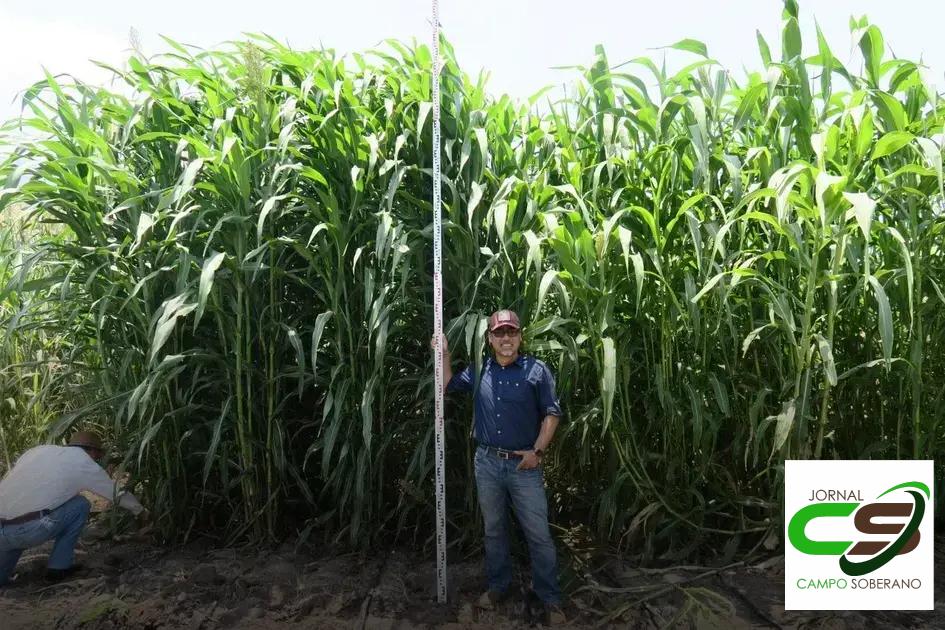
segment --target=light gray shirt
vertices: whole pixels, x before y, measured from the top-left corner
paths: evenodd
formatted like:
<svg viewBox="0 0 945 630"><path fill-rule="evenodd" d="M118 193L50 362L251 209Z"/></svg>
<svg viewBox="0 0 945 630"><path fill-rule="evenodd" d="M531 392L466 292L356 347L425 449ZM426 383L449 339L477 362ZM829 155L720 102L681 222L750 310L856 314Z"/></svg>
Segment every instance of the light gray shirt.
<svg viewBox="0 0 945 630"><path fill-rule="evenodd" d="M118 504L136 515L143 511L143 507L131 493L122 491L114 480L82 448L51 445L41 445L24 452L14 466L0 482L0 519L12 519L35 511L55 509L82 491L87 491Z"/></svg>

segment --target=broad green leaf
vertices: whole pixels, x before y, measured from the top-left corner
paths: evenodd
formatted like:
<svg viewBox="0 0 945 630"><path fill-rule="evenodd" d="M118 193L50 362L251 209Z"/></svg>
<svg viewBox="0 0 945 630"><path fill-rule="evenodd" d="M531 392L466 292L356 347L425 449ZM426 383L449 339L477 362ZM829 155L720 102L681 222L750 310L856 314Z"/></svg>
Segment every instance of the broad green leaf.
<svg viewBox="0 0 945 630"><path fill-rule="evenodd" d="M328 319L332 317L333 311L326 311L317 316L313 327L311 343L311 369L316 385L318 377L317 370L317 362L318 356L321 346L321 339Z"/></svg>
<svg viewBox="0 0 945 630"><path fill-rule="evenodd" d="M198 173L203 165L204 160L200 158L194 160L187 165L179 183L174 189L173 202L176 203L189 193L193 186Z"/></svg>
<svg viewBox="0 0 945 630"><path fill-rule="evenodd" d="M472 182L471 186L471 190L467 207L468 224L470 231L473 231L473 214L481 201L483 194L483 188L476 182Z"/></svg>
<svg viewBox="0 0 945 630"><path fill-rule="evenodd" d="M636 289L636 304L638 309L641 302L641 297L643 289L644 279L644 265L642 256L638 253L632 253L630 257L634 267Z"/></svg>
<svg viewBox="0 0 945 630"><path fill-rule="evenodd" d="M827 214L825 197L830 189L839 185L846 181L845 177L830 175L822 171L817 175L816 182L816 198L822 226L826 226L827 222Z"/></svg>
<svg viewBox="0 0 945 630"><path fill-rule="evenodd" d="M426 120L432 109L432 103L424 101L419 104L417 131L417 145L419 146L422 138Z"/></svg>
<svg viewBox="0 0 945 630"><path fill-rule="evenodd" d="M198 303L196 314L194 318L194 330L196 330L205 310L207 299L212 288L215 275L225 258L225 253L221 252L216 252L204 261L199 282Z"/></svg>
<svg viewBox="0 0 945 630"><path fill-rule="evenodd" d="M480 153L483 164L487 164L489 159L488 152L488 142L486 130L478 126L474 131L480 151Z"/></svg>
<svg viewBox="0 0 945 630"><path fill-rule="evenodd" d="M186 296L178 296L173 299L165 303L162 315L158 321L150 346L148 360L152 364L175 328L178 319L187 315L194 310L198 306L196 304L183 302Z"/></svg>
<svg viewBox="0 0 945 630"><path fill-rule="evenodd" d="M692 439L694 450L698 450L701 447L705 424L703 410L703 403L701 395L697 393L688 382L684 385L690 401L692 432Z"/></svg>
<svg viewBox="0 0 945 630"><path fill-rule="evenodd" d="M276 205L280 200L280 196L271 197L265 201L260 212L257 223L257 242L262 243L262 234L264 230L265 222L268 216L276 206Z"/></svg>
<svg viewBox="0 0 945 630"><path fill-rule="evenodd" d="M935 173L938 179L940 192L945 197L945 182L943 182L943 167L942 150L933 140L919 136L916 140L922 150L924 156L928 165Z"/></svg>
<svg viewBox="0 0 945 630"><path fill-rule="evenodd" d="M875 160L892 154L909 144L915 138L911 133L900 131L894 131L886 134L879 139L874 147L871 158Z"/></svg>
<svg viewBox="0 0 945 630"><path fill-rule="evenodd" d="M904 131L907 124L907 116L903 105L893 96L884 92L877 92L874 96L874 100L876 104L879 118L883 123L885 132L900 131Z"/></svg>
<svg viewBox="0 0 945 630"><path fill-rule="evenodd" d="M695 296L691 298L690 303L696 304L728 273L726 272L720 272L712 277Z"/></svg>
<svg viewBox="0 0 945 630"><path fill-rule="evenodd" d="M867 154L869 147L873 145L874 128L872 112L866 112L858 126L856 141L856 155L861 158Z"/></svg>
<svg viewBox="0 0 945 630"><path fill-rule="evenodd" d="M207 485L213 465L217 462L216 456L220 443L223 431L224 421L228 418L230 409L232 405L233 397L228 395L223 405L221 411L214 424L211 440L207 451L204 456L204 464L202 478L204 487Z"/></svg>
<svg viewBox="0 0 945 630"><path fill-rule="evenodd" d="M609 337L602 338L603 366L602 380L601 384L604 408L604 430L610 425L613 415L613 401L616 390L616 354L615 345L613 339Z"/></svg>
<svg viewBox="0 0 945 630"><path fill-rule="evenodd" d="M304 385L305 361L304 352L301 341L297 332L295 329L290 327L287 331L287 335L291 346L295 350L299 376L299 396L301 397Z"/></svg>
<svg viewBox="0 0 945 630"><path fill-rule="evenodd" d="M836 371L832 347L829 341L819 334L814 335L817 342L826 376L831 386L836 386L838 381Z"/></svg>
<svg viewBox="0 0 945 630"><path fill-rule="evenodd" d="M707 48L703 42L692 39L683 39L671 45L670 48L694 53L703 57L708 57Z"/></svg>
<svg viewBox="0 0 945 630"><path fill-rule="evenodd" d="M786 63L800 57L802 46L800 29L798 23L797 18L792 16L784 20L782 28L782 60Z"/></svg>
<svg viewBox="0 0 945 630"><path fill-rule="evenodd" d="M727 416L731 415L731 409L728 394L725 387L718 378L715 373L710 373L709 379L712 386L716 401L720 411L722 412L723 416Z"/></svg>
<svg viewBox="0 0 945 630"><path fill-rule="evenodd" d="M889 371L892 359L893 340L894 334L893 329L891 309L887 295L884 289L875 276L869 275L868 280L873 289L878 309L879 329L881 337L884 359L886 366L886 370Z"/></svg>
<svg viewBox="0 0 945 630"><path fill-rule="evenodd" d="M742 342L742 356L745 356L750 346L761 334L765 330L774 326L771 324L766 324L756 328L746 335Z"/></svg>
<svg viewBox="0 0 945 630"><path fill-rule="evenodd" d="M882 61L885 50L883 37L879 29L875 26L870 26L864 33L860 39L859 46L864 58L867 72L871 82L874 87L878 87L881 76Z"/></svg>
<svg viewBox="0 0 945 630"><path fill-rule="evenodd" d="M135 240L130 251L133 252L139 248L144 243L144 239L150 234L152 229L155 224L154 217L150 214L146 213L142 213L139 218L136 230Z"/></svg>
<svg viewBox="0 0 945 630"><path fill-rule="evenodd" d="M793 428L796 411L795 399L791 399L783 405L782 410L776 417L776 425L772 451L772 456L778 452L785 444Z"/></svg>
<svg viewBox="0 0 945 630"><path fill-rule="evenodd" d="M758 84L751 87L741 99L736 112L734 122L734 131L738 131L743 128L750 118L760 100L766 92L766 84Z"/></svg>
<svg viewBox="0 0 945 630"><path fill-rule="evenodd" d="M908 306L910 329L911 330L914 320L914 294L915 276L912 261L913 255L904 238L901 234L895 227L890 226L885 229L896 241L900 247L900 251L907 280Z"/></svg>
<svg viewBox="0 0 945 630"><path fill-rule="evenodd" d="M759 52L761 56L763 64L765 68L770 67L772 59L769 46L759 30L756 30L756 36Z"/></svg>
<svg viewBox="0 0 945 630"><path fill-rule="evenodd" d="M844 193L844 197L852 204L852 211L861 230L868 243L871 238L871 225L876 203L867 193Z"/></svg>
<svg viewBox="0 0 945 630"><path fill-rule="evenodd" d="M505 242L505 233L507 228L508 212L508 204L504 201L499 201L493 208L494 225L500 242Z"/></svg>
<svg viewBox="0 0 945 630"><path fill-rule="evenodd" d="M543 307L547 292L552 283L557 280L558 271L551 269L546 271L540 282L537 307L535 312L540 315L544 312Z"/></svg>
<svg viewBox="0 0 945 630"><path fill-rule="evenodd" d="M540 272L542 263L541 244L538 238L532 230L525 230L524 236L528 245L528 251L526 263L526 271L530 271L533 266L536 272Z"/></svg>

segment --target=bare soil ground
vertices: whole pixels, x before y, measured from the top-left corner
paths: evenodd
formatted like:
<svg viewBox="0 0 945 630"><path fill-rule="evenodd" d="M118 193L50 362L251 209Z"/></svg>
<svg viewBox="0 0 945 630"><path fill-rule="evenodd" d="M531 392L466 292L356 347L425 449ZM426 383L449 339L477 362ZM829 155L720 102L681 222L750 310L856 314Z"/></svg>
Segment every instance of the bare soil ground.
<svg viewBox="0 0 945 630"><path fill-rule="evenodd" d="M78 550L78 560L85 567L69 580L52 585L44 580L44 568L49 546L27 551L19 566L17 580L0 591L0 628L7 630L33 629L82 630L130 629L139 630L177 629L204 630L236 628L258 630L309 628L379 630L525 628L536 624L526 597L517 594L494 611L479 611L474 604L484 584L480 557L452 560L449 569L450 596L448 605L435 604L435 569L432 559L414 552L394 550L373 555L300 552L288 544L276 549L242 548L209 549L201 544L162 547L140 542L102 540L93 523ZM749 565L742 563L727 568L683 567L644 569L610 555L595 560L592 581L569 580L566 610L569 628L802 628L832 630L887 628L945 628L945 596L941 578L945 573L945 538L936 545L937 606L935 612L848 612L800 613L783 610L783 561L779 556Z"/></svg>

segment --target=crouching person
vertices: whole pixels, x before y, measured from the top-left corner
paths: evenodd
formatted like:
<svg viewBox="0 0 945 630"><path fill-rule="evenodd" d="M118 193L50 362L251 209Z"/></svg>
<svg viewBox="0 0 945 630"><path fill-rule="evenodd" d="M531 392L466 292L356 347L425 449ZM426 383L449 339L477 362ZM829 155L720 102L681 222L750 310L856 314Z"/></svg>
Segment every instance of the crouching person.
<svg viewBox="0 0 945 630"><path fill-rule="evenodd" d="M147 512L132 494L120 490L99 463L105 454L101 439L93 433L81 431L72 436L68 446L40 445L25 452L0 482L0 588L9 581L23 551L51 540L56 541L47 562L47 579L58 581L72 574L79 568L74 561L75 546L88 520L91 503L78 493L85 490L112 502L118 495L117 504L140 517L147 518Z"/></svg>

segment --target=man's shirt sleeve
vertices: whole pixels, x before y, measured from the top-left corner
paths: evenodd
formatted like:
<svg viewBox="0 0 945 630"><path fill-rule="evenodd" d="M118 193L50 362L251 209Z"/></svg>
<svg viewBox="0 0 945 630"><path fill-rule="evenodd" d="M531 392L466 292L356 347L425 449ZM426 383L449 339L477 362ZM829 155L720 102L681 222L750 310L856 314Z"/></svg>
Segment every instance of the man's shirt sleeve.
<svg viewBox="0 0 945 630"><path fill-rule="evenodd" d="M114 501L121 507L128 510L137 515L144 509L136 497L129 492L121 490L117 485L100 466L83 453L83 457L78 460L75 472L76 478L82 489L93 493L109 501Z"/></svg>
<svg viewBox="0 0 945 630"><path fill-rule="evenodd" d="M447 391L466 392L471 392L473 388L472 377L472 364L465 367L462 371L453 375L447 386Z"/></svg>
<svg viewBox="0 0 945 630"><path fill-rule="evenodd" d="M539 405L543 416L554 416L561 418L563 414L560 404L555 391L555 379L549 368L542 363L541 375L537 385Z"/></svg>

